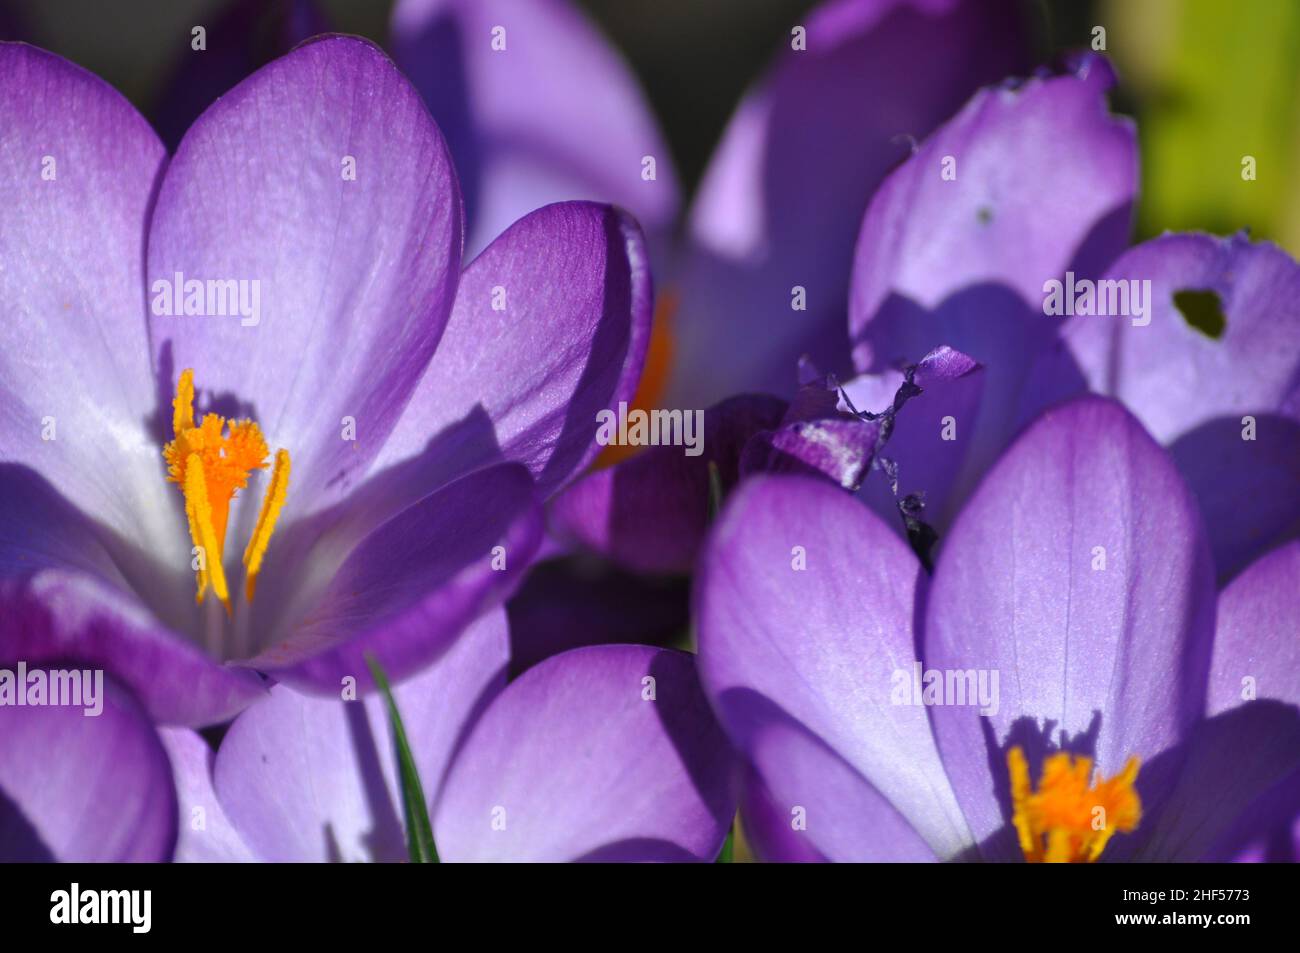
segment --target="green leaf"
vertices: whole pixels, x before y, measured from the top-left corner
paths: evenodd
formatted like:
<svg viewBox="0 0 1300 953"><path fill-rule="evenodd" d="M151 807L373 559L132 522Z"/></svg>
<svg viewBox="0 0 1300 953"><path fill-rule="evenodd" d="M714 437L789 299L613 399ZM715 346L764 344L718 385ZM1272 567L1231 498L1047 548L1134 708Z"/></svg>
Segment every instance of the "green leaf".
<svg viewBox="0 0 1300 953"><path fill-rule="evenodd" d="M438 859L423 789L401 718L386 675L374 656L367 653L366 660L372 675L385 700L397 750L406 830L410 860L415 863L437 863Z"/></svg>
<svg viewBox="0 0 1300 953"><path fill-rule="evenodd" d="M718 857L716 858L715 863L732 863L734 856L734 846L735 824L734 819L732 825L729 829Z"/></svg>

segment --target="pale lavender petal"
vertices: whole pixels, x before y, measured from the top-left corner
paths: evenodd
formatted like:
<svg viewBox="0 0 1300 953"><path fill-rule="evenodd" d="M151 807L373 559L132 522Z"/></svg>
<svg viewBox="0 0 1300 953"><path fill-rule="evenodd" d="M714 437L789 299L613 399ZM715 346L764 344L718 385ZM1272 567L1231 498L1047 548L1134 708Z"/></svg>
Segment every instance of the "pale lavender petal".
<svg viewBox="0 0 1300 953"><path fill-rule="evenodd" d="M907 704L899 690L913 685L915 651L913 626L921 567L906 545L861 503L824 480L785 476L756 476L740 485L712 530L696 581L696 621L703 683L733 743L754 767L784 815L805 808L808 839L816 850L833 860L951 858L969 846L969 836L941 765L924 706Z"/></svg>
<svg viewBox="0 0 1300 953"><path fill-rule="evenodd" d="M0 706L0 861L155 862L170 860L177 837L177 805L167 753L144 712L127 692L108 679L96 679L86 663L63 661L55 670L80 672L83 692L90 689L98 701L94 706L50 705L39 707ZM6 648L4 669L12 679L18 674ZM37 665L28 665L28 680ZM42 670L47 681L52 673Z"/></svg>
<svg viewBox="0 0 1300 953"><path fill-rule="evenodd" d="M474 255L518 218L545 205L562 200L585 199L613 203L629 210L650 234L662 237L675 220L680 196L670 154L631 72L608 41L569 0L401 0L394 9L392 27L395 58L420 91L447 138L464 188L470 228L468 251ZM655 158L655 179L643 177L643 157Z"/></svg>
<svg viewBox="0 0 1300 953"><path fill-rule="evenodd" d="M428 363L448 317L460 268L462 210L455 175L444 141L414 89L380 50L359 38L329 37L309 42L262 69L214 104L190 129L167 170L151 221L148 252L151 334L160 386L173 387L181 369L194 368L200 411L210 407L257 419L272 447L286 447L293 456L293 481L284 517L319 509L340 498L366 472ZM160 315L179 274L187 281L243 281L238 308L214 295L212 310L240 311L228 316ZM356 440L343 439L347 417L353 422Z"/></svg>
<svg viewBox="0 0 1300 953"><path fill-rule="evenodd" d="M417 459L430 443L484 412L492 423L491 437L459 451L467 465L495 458L526 464L545 498L596 456L597 413L631 399L640 376L650 332L652 290L643 237L635 221L612 207L583 202L568 202L545 207L514 224L465 270L445 336L375 467L376 472ZM415 467L415 478L404 482L398 493L429 492Z"/></svg>
<svg viewBox="0 0 1300 953"><path fill-rule="evenodd" d="M179 816L178 837L174 860L178 862L233 863L254 862L258 860L224 812L213 788L212 773L215 754L204 738L194 731L184 728L162 728L159 733L170 759L175 782Z"/></svg>
<svg viewBox="0 0 1300 953"><path fill-rule="evenodd" d="M575 649L541 662L510 685L485 712L452 764L433 823L440 856L449 861L714 860L734 816L731 753L699 687L692 655L640 646L599 646Z"/></svg>
<svg viewBox="0 0 1300 953"><path fill-rule="evenodd" d="M1064 331L1065 351L1092 390L1116 397L1130 407L1157 440L1169 447L1202 506L1221 578L1229 576L1270 547L1300 531L1300 302L1300 266L1284 251L1268 243L1252 243L1244 234L1222 239L1202 234L1171 234L1136 246L1107 272L1107 280L1146 282L1146 314L1141 317L1072 317ZM1180 296L1199 291L1208 311L1217 303L1222 324L1217 338L1188 323L1197 310Z"/></svg>
<svg viewBox="0 0 1300 953"><path fill-rule="evenodd" d="M1005 751L1012 743L1023 747L1036 777L1043 754L1059 746L1092 757L1101 776L1115 775L1134 754L1144 761L1138 784L1145 808L1155 806L1178 767L1175 759L1156 767L1147 762L1182 742L1203 711L1214 619L1213 569L1196 504L1170 460L1126 410L1110 401L1090 396L1047 411L1016 441L985 479L955 523L939 559L928 602L923 650L928 670L997 673L999 689L997 711L984 718L973 708L937 706L931 712L944 763L976 838L983 843L1009 821ZM986 856L998 856L1007 845L1000 840L983 844Z"/></svg>
<svg viewBox="0 0 1300 953"><path fill-rule="evenodd" d="M358 671L354 682L336 681L333 697L309 697L277 685L266 702L248 710L233 723L217 754L213 776L217 798L232 826L260 859L271 861L398 861L408 856L393 740L383 699L374 694L363 700L342 700L348 687L362 681ZM482 617L435 663L395 688L394 693L426 797L434 803L448 764L484 705L504 687L509 643L504 611L496 610Z"/></svg>
<svg viewBox="0 0 1300 953"><path fill-rule="evenodd" d="M980 86L1023 70L1023 30L1014 6L992 0L834 0L816 7L800 24L806 31L806 49L795 50L793 35L784 37L774 66L739 106L706 172L691 213L688 256L680 276L682 288L679 353L671 384L676 403L703 406L739 390L760 389L787 396L793 389L795 362L807 352L824 368L846 376L849 341L844 329L854 245L868 200L889 170L907 155L908 141L928 135ZM806 289L806 311L791 310L795 286Z"/></svg>
<svg viewBox="0 0 1300 953"><path fill-rule="evenodd" d="M1216 627L1207 700L1207 713L1216 714L1256 698L1269 698L1300 706L1300 569L1300 542L1292 542L1266 555L1251 565L1219 595Z"/></svg>
<svg viewBox="0 0 1300 953"><path fill-rule="evenodd" d="M166 155L154 132L122 96L97 77L55 55L22 44L0 43L0 206L6 210L0 240L0 386L0 459L36 468L64 497L127 539L137 541L164 562L188 552L183 519L156 501L165 493L159 448L147 427L157 404L149 365L143 264L148 211Z"/></svg>

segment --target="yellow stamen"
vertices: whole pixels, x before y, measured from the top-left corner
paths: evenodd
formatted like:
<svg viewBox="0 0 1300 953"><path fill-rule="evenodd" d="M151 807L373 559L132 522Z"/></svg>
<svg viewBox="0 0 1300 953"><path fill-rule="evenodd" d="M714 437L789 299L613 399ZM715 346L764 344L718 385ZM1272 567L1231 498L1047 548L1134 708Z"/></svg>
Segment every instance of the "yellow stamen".
<svg viewBox="0 0 1300 953"><path fill-rule="evenodd" d="M182 373L177 386L177 395L173 402L173 429L174 435L178 435L187 430L193 428L193 401L194 397L193 380L193 370L187 369Z"/></svg>
<svg viewBox="0 0 1300 953"><path fill-rule="evenodd" d="M1025 756L1021 748L1016 746L1008 749L1007 758L1013 813L1012 819L1022 852L1028 862L1093 862L1100 856L1114 833L1134 831L1141 818L1141 804L1135 785L1140 759L1131 756L1120 774L1090 786L1092 759L1059 752L1046 757L1037 791L1033 789Z"/></svg>
<svg viewBox="0 0 1300 953"><path fill-rule="evenodd" d="M251 602L254 596L258 574L281 509L286 499L290 469L290 457L286 450L281 449L277 452L275 465L270 483L264 496L257 523L244 554L243 563L247 570L246 587L247 598Z"/></svg>
<svg viewBox="0 0 1300 953"><path fill-rule="evenodd" d="M207 567L206 571L200 570L197 601L202 602L208 581L229 615L231 609L224 572L219 555L220 545L213 523L213 515L207 491L202 461L196 452L188 457L184 488L187 515L194 544L202 549L203 556L200 564Z"/></svg>
<svg viewBox="0 0 1300 953"><path fill-rule="evenodd" d="M267 468L268 447L257 424L248 420L227 421L219 415L209 413L195 426L193 370L187 368L180 376L173 405L174 438L162 450L168 466L168 480L179 485L184 495L186 512L193 544L203 549L204 558L197 576L197 600L201 603L209 584L230 613L231 609L222 561L231 501L239 490L246 488L250 472ZM280 450L257 525L243 559L248 571L246 591L250 600L277 518L287 495L290 458L286 450Z"/></svg>

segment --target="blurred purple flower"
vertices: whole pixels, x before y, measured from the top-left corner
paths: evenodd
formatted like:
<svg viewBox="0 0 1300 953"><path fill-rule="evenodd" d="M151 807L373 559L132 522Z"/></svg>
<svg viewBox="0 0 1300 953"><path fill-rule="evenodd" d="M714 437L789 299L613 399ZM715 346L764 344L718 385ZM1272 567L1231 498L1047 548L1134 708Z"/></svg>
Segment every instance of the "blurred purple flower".
<svg viewBox="0 0 1300 953"><path fill-rule="evenodd" d="M661 254L680 207L679 189L668 148L636 80L618 52L569 0L399 0L393 11L391 30L394 58L424 97L445 137L461 178L467 212L469 253L474 254L510 222L543 205L562 200L587 199L612 203L629 210L643 227L657 256ZM654 158L654 178L643 175L645 157Z"/></svg>
<svg viewBox="0 0 1300 953"><path fill-rule="evenodd" d="M0 608L4 657L38 662L72 655L113 672L161 723L202 724L223 720L266 691L255 670L317 690L333 691L347 674L369 684L361 654L373 651L396 679L436 657L462 628L510 591L540 539L539 504L592 459L596 411L630 398L644 358L652 297L643 239L630 217L604 206L578 202L543 207L512 226L461 273L462 205L449 155L419 96L384 55L364 40L335 37L312 41L260 71L213 105L193 126L169 164L154 132L113 89L59 57L19 44L1 44L0 124L7 132L0 199L11 214L0 238L0 299L10 316L0 331ZM176 383L190 367L199 388L198 410L258 421L270 444L292 454L291 480L251 603L230 565L233 613L227 619L214 598L195 606L190 523L196 494L167 484L161 449L183 416ZM261 308L252 327L240 316L172 317L150 307L157 284L180 274L192 279L261 282ZM229 511L229 535L241 543L264 529L255 481ZM206 482L229 493L241 475L216 477L216 460Z"/></svg>
<svg viewBox="0 0 1300 953"><path fill-rule="evenodd" d="M768 858L849 860L1014 859L1022 855L1085 858L1105 847L1105 859L1223 860L1254 851L1279 829L1289 829L1300 806L1300 672L1295 647L1300 550L1295 544L1264 558L1224 592L1216 630L1212 561L1196 502L1171 460L1129 413L1113 401L1089 396L1050 410L1031 425L985 477L954 524L931 581L907 547L866 506L818 480L762 475L741 485L710 534L695 595L702 682L729 736L750 767L745 830ZM910 692L917 664L939 675L939 694L916 700ZM1074 784L1043 785L1043 771L1061 771L1074 755ZM1099 832L1091 825L1098 802L1112 811Z"/></svg>

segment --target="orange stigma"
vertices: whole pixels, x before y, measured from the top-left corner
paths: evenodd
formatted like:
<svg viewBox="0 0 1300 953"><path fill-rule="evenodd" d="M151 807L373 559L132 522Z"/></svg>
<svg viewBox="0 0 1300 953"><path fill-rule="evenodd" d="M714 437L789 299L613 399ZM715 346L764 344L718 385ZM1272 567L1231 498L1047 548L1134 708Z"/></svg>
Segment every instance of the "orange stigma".
<svg viewBox="0 0 1300 953"><path fill-rule="evenodd" d="M1021 747L1015 746L1007 751L1013 813L1012 818L1024 856L1028 862L1092 862L1097 860L1115 832L1133 832L1141 818L1141 803L1134 785L1139 769L1139 758L1131 756L1120 774L1090 786L1092 759L1059 752L1046 757L1037 791L1031 784L1027 762Z"/></svg>
<svg viewBox="0 0 1300 953"><path fill-rule="evenodd" d="M231 604L222 560L231 501L239 490L246 488L251 471L267 469L268 447L257 424L249 420L230 421L210 412L195 426L193 369L182 372L173 404L173 438L162 451L168 466L168 480L181 486L190 533L198 557L196 601L202 602L209 585L230 614ZM288 452L280 449L255 529L242 560L247 570L246 593L251 602L266 549L287 494L290 464Z"/></svg>

